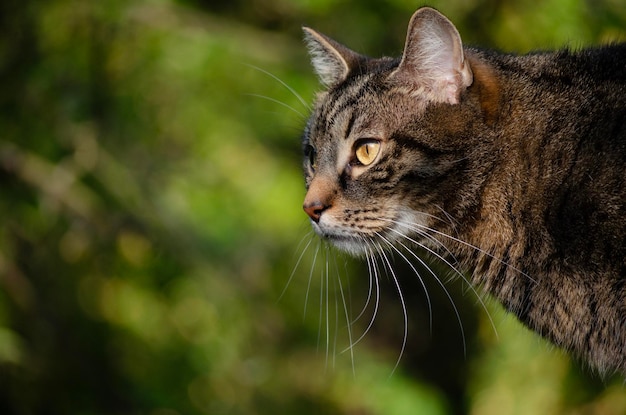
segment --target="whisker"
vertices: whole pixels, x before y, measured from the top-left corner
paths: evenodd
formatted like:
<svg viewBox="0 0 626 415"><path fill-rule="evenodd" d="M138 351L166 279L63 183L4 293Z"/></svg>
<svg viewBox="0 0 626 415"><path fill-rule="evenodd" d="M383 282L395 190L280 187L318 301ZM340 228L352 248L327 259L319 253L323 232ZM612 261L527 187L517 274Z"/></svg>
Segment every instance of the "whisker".
<svg viewBox="0 0 626 415"><path fill-rule="evenodd" d="M497 338L498 336L497 330L494 322L486 306L482 297L462 272L461 272L443 256L425 245L406 235L394 229L389 229L414 244L422 248L433 255L440 260L446 265L455 273L467 284L469 288L474 294L478 300L486 314ZM400 244L417 259L422 263L422 259L405 245L399 241ZM438 277L435 278L443 288L444 286ZM460 318L459 313L454 306L456 315ZM453 303L452 299L446 289L446 293Z"/></svg>
<svg viewBox="0 0 626 415"><path fill-rule="evenodd" d="M343 286L340 274L338 272L337 276L337 280L339 285L339 289L342 301L347 327L348 338L350 354L353 376L356 377L355 363L353 347L352 328L348 310L347 302L344 293Z"/></svg>
<svg viewBox="0 0 626 415"><path fill-rule="evenodd" d="M372 265L369 269L370 273L370 288L373 280L375 287L375 295L374 310L366 328L357 340L353 341L349 348L353 348L355 346L367 335L374 323L380 306L380 291L379 272L377 264L376 264L374 251L369 247L374 246L374 242L370 240L367 246L366 255L368 262L371 261ZM366 308L365 306L360 315L364 314ZM349 349L345 348L342 353ZM368 302L370 301L368 297Z"/></svg>
<svg viewBox="0 0 626 415"><path fill-rule="evenodd" d="M336 366L337 346L338 339L339 323L338 325L339 319L339 309L337 292L337 288L338 282L337 284L338 274L337 277L332 279L333 286L334 308L334 314L335 318L334 323L334 333L332 345L332 364L333 370Z"/></svg>
<svg viewBox="0 0 626 415"><path fill-rule="evenodd" d="M399 366L401 360L405 350L408 338L408 315L406 305L399 282L398 278L396 276L392 266L387 255L384 250L378 242L375 246L376 246L379 254L386 265L391 275L399 296L402 308L403 319L404 327L403 340L401 349L399 355L393 368L389 376L390 378Z"/></svg>
<svg viewBox="0 0 626 415"><path fill-rule="evenodd" d="M382 218L382 220L404 227L416 233L420 236L427 239L435 245L444 250L454 261L457 265L459 262L454 254L447 246L424 230L415 227L411 224L406 222L387 218Z"/></svg>
<svg viewBox="0 0 626 415"><path fill-rule="evenodd" d="M534 283L538 283L532 277L523 271L503 260L497 257L485 250L462 240L427 226L419 224L411 224L398 222L398 224L402 225L406 227L411 230L418 232L418 228L421 228L421 232L430 232L452 240L458 243L468 247L477 251L495 260L509 268L510 268L524 276Z"/></svg>
<svg viewBox="0 0 626 415"><path fill-rule="evenodd" d="M449 223L449 217L448 219L444 219L440 217L429 213L423 212L419 212L420 215L431 218L443 223ZM447 215L445 211L443 213Z"/></svg>
<svg viewBox="0 0 626 415"><path fill-rule="evenodd" d="M440 249L445 250L445 255L449 256L455 264L460 265L460 262L451 250L443 243L434 237L423 230L415 229L411 229L412 231L417 233L421 237L426 239L431 242ZM398 222L399 225L404 225L400 222Z"/></svg>
<svg viewBox="0 0 626 415"><path fill-rule="evenodd" d="M448 220L448 222L454 231L456 232L459 222L442 207L439 205L435 205L435 207L441 211L446 217Z"/></svg>
<svg viewBox="0 0 626 415"><path fill-rule="evenodd" d="M309 275L305 297L303 314L303 318L307 317L306 316L306 313L309 297L313 275L317 261L317 259L321 246L321 241L318 240L318 244L315 251Z"/></svg>
<svg viewBox="0 0 626 415"><path fill-rule="evenodd" d="M414 266L405 255L386 238L382 234L377 233L378 236L399 255L402 257L416 275L424 291L427 300L429 313L429 327L430 333L432 336L433 315L432 310L432 306L429 294L424 282L420 274ZM423 261L419 260L422 265L432 272L426 265ZM412 251L406 249L410 252Z"/></svg>
<svg viewBox="0 0 626 415"><path fill-rule="evenodd" d="M465 331L462 322L459 311L451 295L445 286L445 285L432 269L428 266L424 260L422 259L403 243L400 241L398 241L399 244L417 260L418 260L423 267L425 267L442 289L449 301L452 306L458 322L461 334L462 340L463 350L464 356L466 356L467 350ZM397 248L393 247L397 252L401 252ZM491 321L491 317L489 316L489 317ZM401 254L403 257L405 256Z"/></svg>
<svg viewBox="0 0 626 415"><path fill-rule="evenodd" d="M291 283L295 274L295 273L299 266L304 256L314 239L312 235L313 231L309 231L306 235L303 236L295 251L296 253L300 248L305 239L305 238L309 237L309 240L299 256L289 277L282 291L277 300L277 302L280 302L285 294Z"/></svg>
<svg viewBox="0 0 626 415"><path fill-rule="evenodd" d="M302 118L306 120L306 116L301 112L297 110L293 107L292 106L277 99L263 95L260 94L246 93L245 96L249 96L264 99L275 103L285 107L297 114Z"/></svg>
<svg viewBox="0 0 626 415"><path fill-rule="evenodd" d="M329 275L328 252L328 247L329 246L325 245L325 270L324 277L326 290L325 301L325 306L326 328L326 351L325 364L328 368L329 353L330 349L330 330L329 317L329 297L330 293L329 284Z"/></svg>
<svg viewBox="0 0 626 415"><path fill-rule="evenodd" d="M352 320L352 324L356 323L365 313L368 307L371 300L373 287L374 286L373 281L372 268L374 265L374 259L370 257L370 253L368 249L365 252L369 278L368 279L369 284L368 285L368 292L365 303L357 317Z"/></svg>
<svg viewBox="0 0 626 415"><path fill-rule="evenodd" d="M292 93L307 111L310 111L311 109L310 105L304 100L300 94L295 91L292 87L275 75L261 68L254 65L248 64L244 64L249 67L265 74L269 76L278 82L285 87L288 91Z"/></svg>

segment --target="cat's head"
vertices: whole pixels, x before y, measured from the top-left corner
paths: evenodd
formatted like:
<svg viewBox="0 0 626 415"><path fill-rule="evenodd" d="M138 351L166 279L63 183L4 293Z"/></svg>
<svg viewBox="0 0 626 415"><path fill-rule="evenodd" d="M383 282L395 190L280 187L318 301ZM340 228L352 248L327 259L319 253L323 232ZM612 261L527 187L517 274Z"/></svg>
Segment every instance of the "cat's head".
<svg viewBox="0 0 626 415"><path fill-rule="evenodd" d="M386 245L424 236L427 229L437 229L441 223L452 221L448 214L465 204L469 204L478 184L471 176L470 170L474 169L476 146L472 131L475 119L483 117L480 100L467 93L474 81L474 75L464 54L459 33L449 20L434 9L422 8L415 13L410 22L404 53L401 59L372 59L359 54L311 29L305 28L305 37L316 73L327 89L318 96L314 111L308 122L303 136L304 168L307 190L303 208L310 217L315 231L338 247L354 254L360 254Z"/></svg>

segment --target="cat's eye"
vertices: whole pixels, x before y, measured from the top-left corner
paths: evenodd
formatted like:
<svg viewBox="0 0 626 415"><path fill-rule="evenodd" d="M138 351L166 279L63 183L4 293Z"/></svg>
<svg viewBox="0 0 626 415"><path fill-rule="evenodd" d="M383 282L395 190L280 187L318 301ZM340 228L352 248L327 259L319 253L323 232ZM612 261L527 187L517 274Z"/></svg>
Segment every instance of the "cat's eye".
<svg viewBox="0 0 626 415"><path fill-rule="evenodd" d="M370 165L375 160L377 156L380 151L380 141L372 139L368 139L362 141L357 144L355 151L355 155L357 160L361 165L366 166Z"/></svg>

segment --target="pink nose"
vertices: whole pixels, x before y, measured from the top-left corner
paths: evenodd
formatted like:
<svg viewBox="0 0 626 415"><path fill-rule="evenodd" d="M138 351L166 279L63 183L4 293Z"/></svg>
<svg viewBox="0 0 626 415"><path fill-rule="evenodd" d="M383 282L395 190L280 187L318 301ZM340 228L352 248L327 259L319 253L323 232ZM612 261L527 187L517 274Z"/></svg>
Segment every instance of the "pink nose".
<svg viewBox="0 0 626 415"><path fill-rule="evenodd" d="M303 205L303 209L314 222L319 222L322 212L328 208L329 206L324 205L321 201L314 201L312 202L306 203Z"/></svg>

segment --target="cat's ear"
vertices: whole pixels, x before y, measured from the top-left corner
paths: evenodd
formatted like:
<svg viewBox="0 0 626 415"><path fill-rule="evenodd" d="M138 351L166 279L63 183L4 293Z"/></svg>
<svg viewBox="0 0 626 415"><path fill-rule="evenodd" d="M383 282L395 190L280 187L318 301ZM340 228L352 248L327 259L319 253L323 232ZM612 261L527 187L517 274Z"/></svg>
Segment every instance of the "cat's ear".
<svg viewBox="0 0 626 415"><path fill-rule="evenodd" d="M346 79L351 70L359 64L361 56L355 52L322 34L308 27L303 27L305 39L314 69L320 80L325 86L330 87L334 86Z"/></svg>
<svg viewBox="0 0 626 415"><path fill-rule="evenodd" d="M418 10L413 16L409 24L405 47L401 63L392 76L404 83L413 84L416 89L424 91L430 100L438 102L458 103L461 92L472 84L473 78L472 71L465 60L460 36L454 25L444 16L434 9L425 7Z"/></svg>

